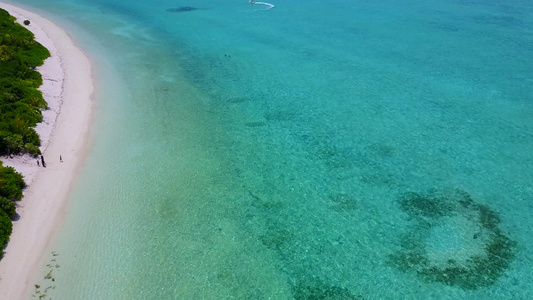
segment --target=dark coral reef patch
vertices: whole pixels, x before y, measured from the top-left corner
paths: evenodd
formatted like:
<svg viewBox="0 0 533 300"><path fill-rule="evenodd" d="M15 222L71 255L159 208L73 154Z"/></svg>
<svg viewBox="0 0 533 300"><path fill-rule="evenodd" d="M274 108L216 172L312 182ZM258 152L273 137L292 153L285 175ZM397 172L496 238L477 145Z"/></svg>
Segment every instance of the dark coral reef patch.
<svg viewBox="0 0 533 300"><path fill-rule="evenodd" d="M330 285L320 280L316 279L313 279L308 281L300 282L292 286L292 294L295 300L363 300L363 297L351 293L348 289L341 287Z"/></svg>
<svg viewBox="0 0 533 300"><path fill-rule="evenodd" d="M411 230L404 234L400 240L400 250L389 256L389 262L399 269L405 272L414 272L420 277L431 282L438 282L471 290L492 285L500 278L509 267L511 262L515 255L516 245L499 227L500 219L498 214L485 205L476 203L467 192L456 190L451 192L439 193L434 192L427 194L408 193L402 196L399 202L402 209L415 223Z"/></svg>
<svg viewBox="0 0 533 300"><path fill-rule="evenodd" d="M176 13L192 11L198 10L198 8L189 6L179 6L181 7L170 8L166 9L166 11Z"/></svg>

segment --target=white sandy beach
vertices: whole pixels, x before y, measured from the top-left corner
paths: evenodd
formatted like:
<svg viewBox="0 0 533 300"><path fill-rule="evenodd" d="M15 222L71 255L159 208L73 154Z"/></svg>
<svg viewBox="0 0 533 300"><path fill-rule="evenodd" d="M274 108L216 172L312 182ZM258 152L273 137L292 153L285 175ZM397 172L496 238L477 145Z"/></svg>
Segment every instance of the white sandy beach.
<svg viewBox="0 0 533 300"><path fill-rule="evenodd" d="M30 26L24 26L33 32L37 40L51 52L51 56L39 70L43 78L43 84L40 89L50 108L43 112L43 121L35 128L42 140L41 150L47 164L46 168L37 166L36 159L29 156L18 156L13 159L1 158L5 166L11 166L24 175L25 180L29 185L24 192L24 197L16 209L21 218L13 223L13 232L3 258L0 262L0 289L2 299L23 299L33 285L36 273L39 269L37 264L42 255L56 228L61 222L69 191L75 177L84 160L93 105L91 98L93 90L90 61L79 48L75 46L65 31L50 21L36 14L12 5L0 2L0 7L16 17L19 23L25 20L30 20ZM59 160L61 154L63 162Z"/></svg>

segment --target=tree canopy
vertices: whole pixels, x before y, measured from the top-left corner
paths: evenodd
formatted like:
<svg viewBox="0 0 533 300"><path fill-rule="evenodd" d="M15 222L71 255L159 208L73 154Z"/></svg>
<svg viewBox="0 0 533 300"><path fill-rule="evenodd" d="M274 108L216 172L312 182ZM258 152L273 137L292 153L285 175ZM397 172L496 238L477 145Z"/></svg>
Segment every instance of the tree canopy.
<svg viewBox="0 0 533 300"><path fill-rule="evenodd" d="M9 236L12 230L12 224L11 220L16 214L14 201L19 201L22 197L22 189L26 186L23 180L22 175L18 173L11 167L4 167L2 162L0 160L0 248L0 256L3 252L3 247L9 240Z"/></svg>
<svg viewBox="0 0 533 300"><path fill-rule="evenodd" d="M35 35L21 25L15 22L15 18L11 16L4 10L0 8L0 154L11 154L25 151L34 155L39 154L40 139L33 127L42 120L41 110L46 108L47 104L38 88L42 83L42 76L33 68L43 64L44 60L50 56L49 51L33 39Z"/></svg>
<svg viewBox="0 0 533 300"><path fill-rule="evenodd" d="M41 109L47 108L47 104L43 98L42 93L37 89L42 83L42 77L33 67L41 65L50 54L48 50L34 40L34 35L20 24L15 23L15 18L11 16L4 10L0 8L0 155L27 152L34 155L39 154L40 139L33 127L42 120ZM22 199L22 191L25 186L22 175L18 173L11 167L6 167L0 162L0 255L3 254L3 248L8 241L12 230L12 219L16 214L15 202Z"/></svg>

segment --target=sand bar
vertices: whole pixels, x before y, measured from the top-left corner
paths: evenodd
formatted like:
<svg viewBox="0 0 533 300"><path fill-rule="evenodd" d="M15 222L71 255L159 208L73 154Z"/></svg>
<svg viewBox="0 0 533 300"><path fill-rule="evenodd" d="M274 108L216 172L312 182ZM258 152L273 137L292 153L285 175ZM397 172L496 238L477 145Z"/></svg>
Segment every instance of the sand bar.
<svg viewBox="0 0 533 300"><path fill-rule="evenodd" d="M19 172L23 174L29 186L24 192L24 196L17 209L20 219L13 223L13 232L9 243L5 250L5 256L0 262L0 289L3 299L23 299L33 286L35 277L39 269L38 263L44 252L56 228L61 222L71 184L83 163L86 152L89 128L93 105L91 97L93 90L90 61L80 49L76 47L65 31L50 21L36 14L12 5L0 2L0 8L5 9L19 21L30 20L30 25L25 27L34 33L36 40L48 48L52 55L38 71L43 75L43 85L40 89L49 105L49 110L43 112L43 122L36 127L43 144L41 149L47 164L46 168L38 167L35 159L28 156L19 156L14 159L0 159L8 166L12 166ZM63 162L59 160L61 154Z"/></svg>

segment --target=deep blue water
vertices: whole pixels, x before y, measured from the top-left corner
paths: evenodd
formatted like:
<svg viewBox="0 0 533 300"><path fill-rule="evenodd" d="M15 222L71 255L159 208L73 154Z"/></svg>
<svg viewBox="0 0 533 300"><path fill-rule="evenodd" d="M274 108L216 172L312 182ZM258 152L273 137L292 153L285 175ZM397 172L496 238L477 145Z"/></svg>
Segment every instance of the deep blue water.
<svg viewBox="0 0 533 300"><path fill-rule="evenodd" d="M528 299L533 297L533 245L529 238L532 227L533 163L533 3L521 1L273 1L274 9L262 11L266 6L240 1L18 1L63 25L93 60L98 79L94 141L87 163L72 193L66 220L42 265L54 258L61 267L53 269L54 281L43 279L40 283L54 299L462 299ZM43 266L43 277L51 270Z"/></svg>

